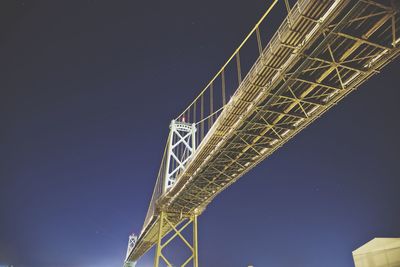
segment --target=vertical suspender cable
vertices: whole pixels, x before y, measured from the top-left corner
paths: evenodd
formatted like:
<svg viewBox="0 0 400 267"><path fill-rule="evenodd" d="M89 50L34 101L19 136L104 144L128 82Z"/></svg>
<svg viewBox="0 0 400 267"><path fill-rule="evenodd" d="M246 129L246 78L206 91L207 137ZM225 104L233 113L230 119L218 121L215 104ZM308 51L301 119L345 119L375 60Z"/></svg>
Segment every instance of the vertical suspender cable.
<svg viewBox="0 0 400 267"><path fill-rule="evenodd" d="M194 104L193 119L193 123L196 123L197 121L196 122L197 106L197 101L195 101ZM197 147L199 143L198 144L199 131L200 130L196 129L195 137L195 141L196 147Z"/></svg>
<svg viewBox="0 0 400 267"><path fill-rule="evenodd" d="M222 87L222 105L225 106L226 102L226 95L225 80L225 70L223 70L221 75Z"/></svg>
<svg viewBox="0 0 400 267"><path fill-rule="evenodd" d="M203 140L204 136L204 119L203 121L204 117L204 94L202 94L201 97L201 136L200 143Z"/></svg>
<svg viewBox="0 0 400 267"><path fill-rule="evenodd" d="M261 37L259 27L256 28L256 33L257 43L259 51L260 57L262 54L263 49L262 46Z"/></svg>
<svg viewBox="0 0 400 267"><path fill-rule="evenodd" d="M238 84L240 85L242 81L241 72L240 54L239 54L240 52L238 51L236 55L237 70L238 80Z"/></svg>
<svg viewBox="0 0 400 267"><path fill-rule="evenodd" d="M209 125L209 129L210 129L213 123L213 101L214 103L213 98L213 83L211 83L210 88L210 108Z"/></svg>
<svg viewBox="0 0 400 267"><path fill-rule="evenodd" d="M289 17L290 9L290 5L288 0L284 0L285 4L288 14L287 19L289 27L290 28L292 28L291 22Z"/></svg>
<svg viewBox="0 0 400 267"><path fill-rule="evenodd" d="M193 114L193 123L196 123L196 112L197 114L196 106L197 100L195 103L194 101Z"/></svg>
<svg viewBox="0 0 400 267"><path fill-rule="evenodd" d="M396 24L395 15L393 14L391 19L392 37L392 44L395 49L396 47ZM392 1L392 5L394 9L394 1Z"/></svg>

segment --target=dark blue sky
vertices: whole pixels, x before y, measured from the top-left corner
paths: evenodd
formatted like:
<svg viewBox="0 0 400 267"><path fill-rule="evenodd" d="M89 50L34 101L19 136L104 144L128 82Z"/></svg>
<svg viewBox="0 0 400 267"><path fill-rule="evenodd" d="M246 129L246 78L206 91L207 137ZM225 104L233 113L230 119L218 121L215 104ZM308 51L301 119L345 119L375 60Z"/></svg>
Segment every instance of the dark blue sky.
<svg viewBox="0 0 400 267"><path fill-rule="evenodd" d="M106 0L36 1L6 0L0 3L0 263L18 267L116 267L122 265L129 233L140 231L155 180L168 130L169 121L179 113L222 64L266 9L266 2L261 0L231 1L160 1ZM399 109L399 61L396 61L322 117L217 198L199 219L200 249L200 265L210 267L241 267L251 263L258 266L352 267L351 251L373 238L400 236L400 173L398 161L400 146ZM138 267L152 266L152 253L143 258ZM274 26L279 20L278 16L271 18Z"/></svg>

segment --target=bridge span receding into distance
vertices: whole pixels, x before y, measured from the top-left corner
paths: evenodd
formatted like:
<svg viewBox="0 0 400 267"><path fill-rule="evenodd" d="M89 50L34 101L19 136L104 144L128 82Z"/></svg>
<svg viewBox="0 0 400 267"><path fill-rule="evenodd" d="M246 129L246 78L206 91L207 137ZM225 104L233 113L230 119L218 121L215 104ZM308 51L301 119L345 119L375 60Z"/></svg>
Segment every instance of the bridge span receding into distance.
<svg viewBox="0 0 400 267"><path fill-rule="evenodd" d="M400 52L399 0L298 0L292 7L287 0L275 0L228 60L186 109L171 122L170 129L155 186L143 227L139 235L130 238L125 265L131 266L152 247L156 245L155 267L164 262L168 267L173 265L161 252L175 238L180 238L188 247L191 252L187 260L182 266L192 265L198 267L197 218L217 195L262 161L346 96L360 86L398 56ZM267 20L278 4L284 5L288 11L281 24L272 37L268 38L264 34ZM181 232L190 225L194 226L191 242ZM383 94L384 87L375 89L377 94Z"/></svg>

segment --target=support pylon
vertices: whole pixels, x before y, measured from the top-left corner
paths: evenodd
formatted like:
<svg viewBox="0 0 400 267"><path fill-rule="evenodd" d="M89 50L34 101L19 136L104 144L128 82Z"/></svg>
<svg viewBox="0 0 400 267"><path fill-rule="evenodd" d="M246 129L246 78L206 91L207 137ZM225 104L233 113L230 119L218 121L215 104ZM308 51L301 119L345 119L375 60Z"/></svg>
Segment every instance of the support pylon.
<svg viewBox="0 0 400 267"><path fill-rule="evenodd" d="M136 261L129 261L128 259L130 254L135 246L136 243L138 238L135 234L132 233L129 237L128 247L127 249L126 258L124 263L124 267L135 267L136 265Z"/></svg>
<svg viewBox="0 0 400 267"><path fill-rule="evenodd" d="M170 126L170 132L168 140L167 149L167 160L166 164L164 181L163 192L168 191L175 183L180 173L184 171L188 162L190 161L196 149L196 135L195 137L196 129L196 125L193 123L189 123L173 120L172 119Z"/></svg>
<svg viewBox="0 0 400 267"><path fill-rule="evenodd" d="M158 238L156 250L154 263L154 267L160 267L162 261L166 263L168 267L173 267L172 263L165 257L162 252L164 248L174 240L178 237L188 247L191 253L187 260L180 267L190 266L188 265L191 261L193 267L198 267L198 247L197 220L198 214L193 214L187 217L177 225L173 223L170 219L173 216L176 218L176 215L172 215L165 212L161 212L159 220ZM182 231L188 227L188 226L192 224L193 230L192 244L183 236ZM163 231L165 227L172 228L172 235L168 239L164 241Z"/></svg>

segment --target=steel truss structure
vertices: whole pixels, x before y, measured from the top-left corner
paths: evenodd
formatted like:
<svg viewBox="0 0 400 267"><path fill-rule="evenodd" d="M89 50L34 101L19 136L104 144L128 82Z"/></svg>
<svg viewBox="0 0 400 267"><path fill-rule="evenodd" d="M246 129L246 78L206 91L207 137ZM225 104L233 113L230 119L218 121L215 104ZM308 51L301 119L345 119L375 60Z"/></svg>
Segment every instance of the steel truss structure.
<svg viewBox="0 0 400 267"><path fill-rule="evenodd" d="M276 33L265 47L259 42L259 56L246 75L242 75L239 55L240 47L229 60L236 58L240 85L227 103L223 92L224 106L219 109L209 108L213 113L208 117L203 117L203 106L200 120L196 121L196 113L192 112L193 121L200 129L204 128L204 121L209 119L211 127L206 134L202 136L195 151L196 143L192 144L192 154L178 163L180 171L170 182L165 182L170 170L166 163L169 156L164 156L143 228L135 246L127 258L130 261L136 261L153 246L157 245L156 267L160 257L168 264L162 255L162 237L173 231L180 237L177 226L189 218L200 215L216 196L328 110L391 62L400 54L399 2L392 0L299 0L292 8ZM190 110L196 110L197 101L203 101L203 91L175 121L184 121ZM192 245L193 259L197 258L197 234L196 245ZM214 77L207 87L212 98ZM253 30L259 40L259 22ZM216 76L222 75L222 81L225 81L223 68ZM199 139L197 134L191 139Z"/></svg>
<svg viewBox="0 0 400 267"><path fill-rule="evenodd" d="M136 265L136 261L129 261L128 258L133 249L134 248L138 238L135 234L131 234L129 237L128 246L126 256L126 260L124 266L125 267L135 267Z"/></svg>
<svg viewBox="0 0 400 267"><path fill-rule="evenodd" d="M171 188L175 182L180 173L184 171L186 165L194 154L196 147L195 140L195 136L196 128L195 124L190 124L183 122L172 120L170 127L170 132L167 145L168 149L167 154L166 172L165 174L163 192L165 192Z"/></svg>
<svg viewBox="0 0 400 267"><path fill-rule="evenodd" d="M157 245L156 249L154 265L155 267L159 267L162 260L166 263L168 267L174 267L171 263L162 252L163 249L175 239L178 238L183 242L190 251L190 255L180 267L186 267L191 261L194 267L198 267L198 251L197 216L196 212L189 217L182 217L178 224L174 219L176 218L176 214L170 214L166 212L160 212L160 218ZM192 237L192 244L185 238L182 232L190 225L192 225L193 230ZM172 228L172 235L163 243L163 238L164 228Z"/></svg>

